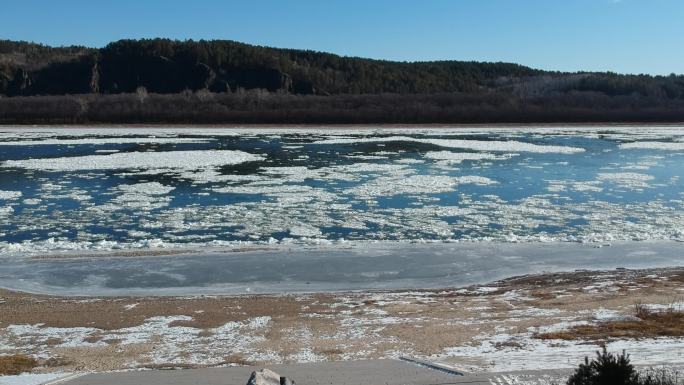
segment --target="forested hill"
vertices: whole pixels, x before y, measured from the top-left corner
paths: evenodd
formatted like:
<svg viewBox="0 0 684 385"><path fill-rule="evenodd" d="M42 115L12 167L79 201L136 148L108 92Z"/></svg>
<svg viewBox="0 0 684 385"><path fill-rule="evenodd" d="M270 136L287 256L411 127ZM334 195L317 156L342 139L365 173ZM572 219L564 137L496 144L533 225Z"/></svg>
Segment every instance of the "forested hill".
<svg viewBox="0 0 684 385"><path fill-rule="evenodd" d="M397 62L338 56L333 54L301 50L268 48L227 41L180 41L154 39L150 40L120 40L100 49L77 46L53 47L23 42L0 41L0 124L181 123L223 124L228 123L280 124L325 123L455 123L684 122L684 76L625 75L593 72L565 73L538 70L516 64L454 61L417 62Z"/></svg>
<svg viewBox="0 0 684 385"><path fill-rule="evenodd" d="M24 42L0 41L0 94L7 96L132 93L143 87L150 93L166 94L209 89L213 93L232 93L253 89L258 89L287 94L325 95L394 94L415 94L504 92L519 97L535 97L560 93L592 91L611 96L632 95L660 99L684 99L684 76L657 77L642 75L620 75L609 73L563 73L542 71L515 64L454 61L416 62L397 62L338 56L333 54L302 50L269 48L222 40L206 41L179 41L164 39L120 40L100 49L75 46L58 48Z"/></svg>

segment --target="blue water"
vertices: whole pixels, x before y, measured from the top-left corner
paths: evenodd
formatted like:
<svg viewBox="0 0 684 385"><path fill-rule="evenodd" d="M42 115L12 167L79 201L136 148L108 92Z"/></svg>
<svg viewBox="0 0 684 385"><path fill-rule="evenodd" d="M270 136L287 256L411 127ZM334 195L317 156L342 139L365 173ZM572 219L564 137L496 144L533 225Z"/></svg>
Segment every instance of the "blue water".
<svg viewBox="0 0 684 385"><path fill-rule="evenodd" d="M616 132L610 129L555 132L495 130L460 135L462 129L400 132L310 129L261 132L257 129L215 134L190 129L70 130L0 129L0 219L0 254L46 252L54 250L144 248L206 245L224 247L266 244L312 244L365 241L561 241L608 242L613 240L684 239L684 208L683 197L684 149L622 149L620 143L638 142L679 143L684 137L681 130L660 130L657 136L629 135L650 129L635 127ZM192 177L192 169L181 166L165 170L111 168L90 170L82 165L70 170L42 170L6 161L91 156L107 157L114 149L119 153L230 150L261 156L260 160L205 167L216 174L208 178ZM450 147L429 143L424 139L461 139L469 141L519 142L584 150L547 152L495 151ZM152 134L169 139L197 139L197 142L160 143L40 144L43 140L72 140L107 138L147 138ZM498 159L466 160L457 164L446 164L428 157L429 152L486 153ZM363 139L400 136L418 140L345 143L345 139ZM485 177L484 184L456 180L444 187L444 178ZM147 191L150 185L171 190L163 193ZM307 173L292 171L290 167L306 167ZM344 143L315 143L338 138ZM133 194L121 189L133 185Z"/></svg>

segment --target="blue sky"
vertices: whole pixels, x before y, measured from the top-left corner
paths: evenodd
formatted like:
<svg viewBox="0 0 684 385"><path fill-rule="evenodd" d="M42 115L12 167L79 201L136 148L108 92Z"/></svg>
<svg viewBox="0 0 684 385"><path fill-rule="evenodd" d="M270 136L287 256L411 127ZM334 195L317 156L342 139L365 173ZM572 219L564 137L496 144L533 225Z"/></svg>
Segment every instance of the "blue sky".
<svg viewBox="0 0 684 385"><path fill-rule="evenodd" d="M564 71L591 70L657 74L684 73L684 0L299 0L257 0L235 1L201 0L188 1L172 0L22 0L4 2L1 11L0 38L32 41L55 45L81 44L91 46L102 46L111 41L123 38L164 37L180 39L228 39L261 45L319 50L345 55L409 61L446 59L515 62L538 68Z"/></svg>

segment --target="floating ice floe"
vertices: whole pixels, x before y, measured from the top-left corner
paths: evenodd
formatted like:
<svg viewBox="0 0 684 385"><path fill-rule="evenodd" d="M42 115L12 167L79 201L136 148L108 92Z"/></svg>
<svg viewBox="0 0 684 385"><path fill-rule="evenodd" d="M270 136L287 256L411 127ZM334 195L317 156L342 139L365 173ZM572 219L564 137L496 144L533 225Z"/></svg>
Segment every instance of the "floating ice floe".
<svg viewBox="0 0 684 385"><path fill-rule="evenodd" d="M548 180L549 185L546 189L550 192L560 192L568 190L579 192L602 192L604 187L600 187L602 181L584 181L562 180Z"/></svg>
<svg viewBox="0 0 684 385"><path fill-rule="evenodd" d="M182 151L117 153L108 155L94 155L75 157L47 158L16 160L9 160L2 163L0 167L7 168L20 168L47 171L65 172L89 170L111 170L132 169L155 170L190 170L212 168L225 165L233 165L242 163L263 160L262 156L234 150L204 150L202 151Z"/></svg>
<svg viewBox="0 0 684 385"><path fill-rule="evenodd" d="M12 191L0 190L0 199L3 200L11 200L16 199L22 196L22 192L18 191Z"/></svg>
<svg viewBox="0 0 684 385"><path fill-rule="evenodd" d="M25 146L48 145L95 145L118 144L157 144L180 143L206 143L215 139L201 138L167 138L145 137L129 138L123 137L121 138L93 138L71 139L54 139L30 140L0 141L0 146Z"/></svg>
<svg viewBox="0 0 684 385"><path fill-rule="evenodd" d="M406 158L402 158L402 159L395 160L394 164L395 163L402 164L420 164L425 163L425 161L421 159Z"/></svg>
<svg viewBox="0 0 684 385"><path fill-rule="evenodd" d="M639 142L623 143L619 145L619 149L646 149L655 150L678 151L684 151L684 142L664 142L644 141Z"/></svg>
<svg viewBox="0 0 684 385"><path fill-rule="evenodd" d="M130 185L121 185L116 187L115 191L123 193L111 201L109 205L103 205L93 209L98 210L108 208L112 211L124 209L152 210L167 206L171 200L171 197L167 195L176 188L175 187L165 186L157 182L149 182Z"/></svg>
<svg viewBox="0 0 684 385"><path fill-rule="evenodd" d="M452 139L418 138L403 136L392 136L388 137L365 137L341 139L337 138L315 141L314 144L348 144L371 143L398 142L411 142L427 144L431 144L439 147L452 148L469 149L479 151L512 152L553 153L564 153L568 154L582 152L586 151L582 148L572 147L568 146L546 145L539 145L530 143L515 141L490 141L472 140Z"/></svg>
<svg viewBox="0 0 684 385"><path fill-rule="evenodd" d="M322 233L319 229L312 226L301 225L297 226L292 226L289 230L290 235L298 237L316 237L322 235Z"/></svg>
<svg viewBox="0 0 684 385"><path fill-rule="evenodd" d="M130 185L122 185L118 186L118 190L122 191L126 193L134 194L157 195L164 195L169 193L175 189L175 187L167 186L161 184L157 182L148 182L146 183L141 183Z"/></svg>
<svg viewBox="0 0 684 385"><path fill-rule="evenodd" d="M14 211L14 209L10 206L0 206L0 218L2 218L10 216Z"/></svg>
<svg viewBox="0 0 684 385"><path fill-rule="evenodd" d="M627 172L620 173L599 173L598 178L599 180L611 182L616 184L622 187L636 190L639 189L648 188L652 187L646 182L648 182L654 179L654 177L650 175L646 174Z"/></svg>
<svg viewBox="0 0 684 385"><path fill-rule="evenodd" d="M458 153L447 151L439 151L437 152L429 152L424 155L425 158L439 161L444 164L459 164L464 161L471 160L491 160L502 159L510 157L497 157L496 155L487 153Z"/></svg>
<svg viewBox="0 0 684 385"><path fill-rule="evenodd" d="M454 187L460 184L473 184L484 185L497 184L490 178L478 176L468 176L456 177L440 175L412 175L410 176L401 178L389 177L379 177L367 183L345 190L344 193L361 197L391 196L405 194L433 194L453 191Z"/></svg>

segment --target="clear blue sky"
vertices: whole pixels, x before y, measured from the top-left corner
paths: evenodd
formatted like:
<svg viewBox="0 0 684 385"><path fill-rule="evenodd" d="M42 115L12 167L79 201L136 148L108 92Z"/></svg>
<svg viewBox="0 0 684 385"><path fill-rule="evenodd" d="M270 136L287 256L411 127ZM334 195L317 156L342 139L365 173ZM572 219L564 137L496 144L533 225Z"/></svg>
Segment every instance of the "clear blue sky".
<svg viewBox="0 0 684 385"><path fill-rule="evenodd" d="M684 0L247 0L243 1L195 0L22 0L4 1L0 9L0 38L32 41L55 45L79 44L98 47L122 38L163 37L179 39L228 39L268 46L312 49L346 55L408 61L448 59L516 62L538 68L556 70L608 70L625 73L650 73L655 74L684 73Z"/></svg>

